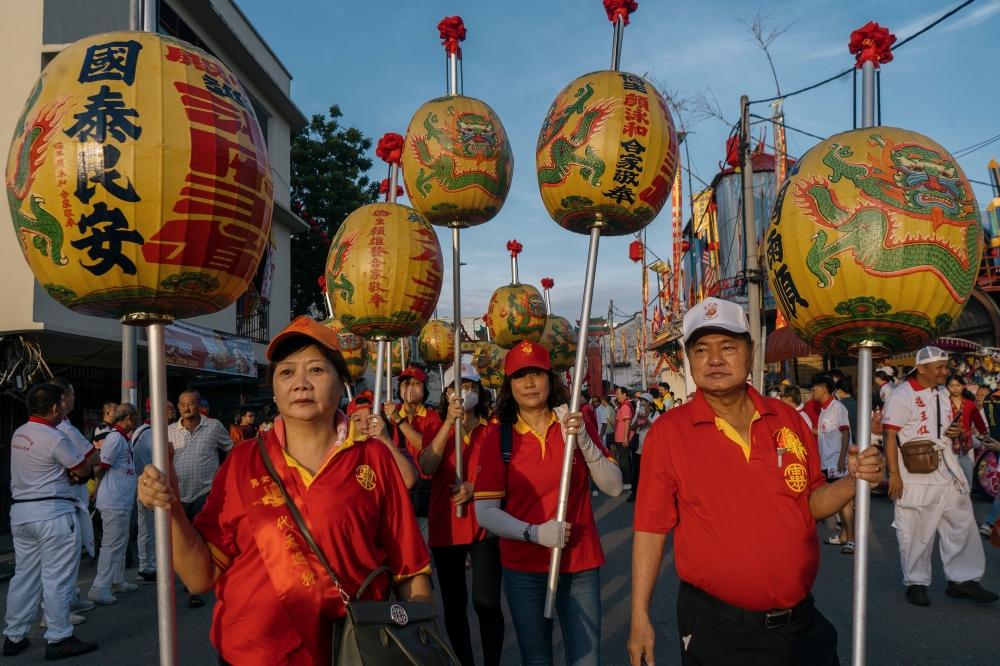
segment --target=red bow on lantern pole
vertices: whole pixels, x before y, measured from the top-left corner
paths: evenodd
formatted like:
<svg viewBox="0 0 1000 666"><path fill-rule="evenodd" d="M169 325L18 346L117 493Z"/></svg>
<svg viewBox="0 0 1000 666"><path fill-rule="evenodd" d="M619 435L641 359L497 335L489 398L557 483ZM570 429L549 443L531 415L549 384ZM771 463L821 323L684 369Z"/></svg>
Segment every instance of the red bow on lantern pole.
<svg viewBox="0 0 1000 666"><path fill-rule="evenodd" d="M460 16L453 16L442 19L437 25L442 43L447 53L456 54L461 58L461 50L458 42L464 41L466 38L467 31Z"/></svg>
<svg viewBox="0 0 1000 666"><path fill-rule="evenodd" d="M506 245L506 249L510 251L511 261L512 280L511 284L518 284L518 278L517 255L522 251L523 246L514 239L507 242Z"/></svg>
<svg viewBox="0 0 1000 666"><path fill-rule="evenodd" d="M608 20L614 23L620 15L625 26L629 25L629 15L637 10L638 4L636 0L603 0L603 4L607 14Z"/></svg>
<svg viewBox="0 0 1000 666"><path fill-rule="evenodd" d="M549 290L554 287L554 280L551 278L543 278L541 282L543 289L546 306L546 311L547 315L551 315L552 313Z"/></svg>
<svg viewBox="0 0 1000 666"><path fill-rule="evenodd" d="M890 33L888 28L882 27L874 22L869 21L865 26L852 32L848 46L850 53L856 56L856 68L860 69L866 61L874 62L875 68L879 68L881 63L889 63L893 58L891 47L897 40L896 36Z"/></svg>
<svg viewBox="0 0 1000 666"><path fill-rule="evenodd" d="M540 281L544 290L550 289L554 287L554 280L551 278L544 278Z"/></svg>
<svg viewBox="0 0 1000 666"><path fill-rule="evenodd" d="M397 184L404 140L400 134L388 131L378 142L376 149L376 155L391 166L389 177L380 184L380 193L386 194L386 201L394 203L397 197L402 194L402 190Z"/></svg>
<svg viewBox="0 0 1000 666"><path fill-rule="evenodd" d="M389 179L387 178L382 180L380 184L379 189L380 194L387 194L386 199L388 202L388 192L389 188L388 187ZM397 185L396 190L396 196L398 197L403 195L404 191L403 187Z"/></svg>

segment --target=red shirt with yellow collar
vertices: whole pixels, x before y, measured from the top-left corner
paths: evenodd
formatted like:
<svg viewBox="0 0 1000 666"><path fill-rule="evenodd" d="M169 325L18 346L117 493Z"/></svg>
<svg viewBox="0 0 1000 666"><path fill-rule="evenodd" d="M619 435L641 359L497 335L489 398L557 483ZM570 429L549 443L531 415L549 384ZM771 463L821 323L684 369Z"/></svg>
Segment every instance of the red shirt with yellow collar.
<svg viewBox="0 0 1000 666"><path fill-rule="evenodd" d="M442 425L442 420L438 412L422 405L416 414L408 414L403 403L397 403L397 411L400 418L406 419L408 425L423 436L423 441L430 443L425 434L431 432L436 433ZM415 460L419 458L420 451L410 443L397 426L394 430L394 438L397 444L403 444ZM428 480L432 478L418 469L421 479Z"/></svg>
<svg viewBox="0 0 1000 666"><path fill-rule="evenodd" d="M678 576L683 580L727 602L745 609L760 611L791 607L804 599L811 589L819 567L819 549L815 521L809 507L809 494L826 481L821 469L817 444L807 424L793 407L761 395L750 386L746 387L756 410L750 431L751 441L747 444L733 427L718 417L699 389L693 401L662 414L652 425L644 443L641 484L635 505L634 531L664 534L674 529L674 554ZM737 530L733 525L734 510L746 520ZM779 465L777 447L786 448Z"/></svg>
<svg viewBox="0 0 1000 666"><path fill-rule="evenodd" d="M428 513L429 547L435 547L471 544L485 537L485 529L480 527L475 515L474 500L467 503L464 517L458 519L452 499L452 486L456 483L455 464L454 426L450 426L444 452L437 469L432 477L432 486ZM483 441L488 431L493 427L481 418L480 423L463 436L463 453L464 481L475 485ZM423 432L424 451L428 449L444 424L439 424L437 428Z"/></svg>

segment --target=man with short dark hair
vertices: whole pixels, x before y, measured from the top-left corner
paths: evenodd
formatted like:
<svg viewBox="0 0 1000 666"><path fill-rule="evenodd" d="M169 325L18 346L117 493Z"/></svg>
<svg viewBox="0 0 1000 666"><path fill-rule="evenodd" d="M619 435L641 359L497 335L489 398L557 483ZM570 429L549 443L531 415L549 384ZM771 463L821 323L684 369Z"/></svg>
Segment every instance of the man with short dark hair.
<svg viewBox="0 0 1000 666"><path fill-rule="evenodd" d="M817 445L806 424L792 407L758 393L746 381L753 368L754 349L744 311L738 304L710 297L690 308L684 317L683 336L691 376L698 389L693 399L657 418L644 442L641 485L635 507L632 574L632 621L628 646L632 666L654 663L655 634L648 609L660 570L667 533L674 530L673 557L681 582L676 606L682 663L706 666L741 664L801 664L838 665L836 630L815 607L811 591L820 564L815 522L839 511L855 494L855 479L881 480L882 457L874 447L859 454L852 446L848 462L849 474L828 485L821 471ZM755 520L752 536L732 528L733 508Z"/></svg>
<svg viewBox="0 0 1000 666"><path fill-rule="evenodd" d="M59 659L87 653L97 649L97 643L82 642L75 637L69 620L71 600L75 597L76 578L81 547L81 530L77 529L75 492L73 486L91 474L91 465L57 426L64 419L63 390L49 382L32 387L26 398L30 419L18 429L10 440L12 505L10 511L10 522L16 558L15 573L8 587L4 656L17 655L31 644L27 635L37 614L39 602L44 599L44 615L46 623L46 660Z"/></svg>
<svg viewBox="0 0 1000 666"><path fill-rule="evenodd" d="M630 441L633 434L631 426L634 419L634 408L629 396L627 389L621 386L615 386L616 396L619 404L617 412L614 435L615 449L613 453L622 473L623 483L623 490L631 490L631 456Z"/></svg>
<svg viewBox="0 0 1000 666"><path fill-rule="evenodd" d="M108 401L102 407L102 422L95 427L92 437L92 442L97 449L101 449L105 437L113 431L115 423L114 420L115 413L118 407L118 403L113 401Z"/></svg>
<svg viewBox="0 0 1000 666"><path fill-rule="evenodd" d="M116 594L136 591L139 587L124 580L126 550L128 546L132 505L136 502L137 478L133 465L130 435L140 424L140 415L138 409L130 403L123 403L116 409L114 430L106 436L101 451L101 466L95 473L98 481L97 495L95 506L101 512L103 533L96 577L87 596L89 600L102 605L117 603Z"/></svg>
<svg viewBox="0 0 1000 666"><path fill-rule="evenodd" d="M812 392L813 400L819 407L816 429L822 468L829 484L847 474L847 457L852 435L849 415L845 406L835 398L835 382L829 374L819 373L812 378ZM846 554L854 554L854 512L852 499L840 512L841 533L826 540L829 545L842 546L841 553Z"/></svg>
<svg viewBox="0 0 1000 666"><path fill-rule="evenodd" d="M174 464L178 478L181 504L189 520L193 522L195 517L204 506L214 478L220 466L219 452L227 453L235 446L228 433L219 421L201 414L201 396L196 390L186 390L179 395L177 405L181 420L168 426L168 440L173 443L175 453ZM205 601L198 595L189 595L189 607L202 607Z"/></svg>

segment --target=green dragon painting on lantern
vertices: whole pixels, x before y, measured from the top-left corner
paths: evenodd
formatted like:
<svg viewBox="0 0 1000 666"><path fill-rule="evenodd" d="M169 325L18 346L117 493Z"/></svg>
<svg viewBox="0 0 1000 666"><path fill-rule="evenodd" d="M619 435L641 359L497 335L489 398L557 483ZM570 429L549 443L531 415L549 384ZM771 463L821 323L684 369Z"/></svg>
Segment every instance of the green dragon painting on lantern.
<svg viewBox="0 0 1000 666"><path fill-rule="evenodd" d="M889 352L922 346L948 329L969 298L978 273L983 241L980 214L971 186L955 160L935 142L916 133L889 127L879 127L842 133L813 148L792 168L778 195L765 238L765 259L773 291L786 317L801 337L823 351L842 354L863 342L874 342Z"/></svg>
<svg viewBox="0 0 1000 666"><path fill-rule="evenodd" d="M403 154L404 180L411 203L420 200L419 208L432 224L448 226L461 219L461 226L472 226L486 222L497 214L509 190L513 167L513 156L505 130L493 110L487 104L475 99L458 95L432 99L422 106L414 116L407 133L407 144Z"/></svg>
<svg viewBox="0 0 1000 666"><path fill-rule="evenodd" d="M524 340L539 342L546 325L546 314L545 305L541 295L534 286L517 283L501 287L496 290L491 298L486 316L487 324L496 343L504 349L509 349Z"/></svg>

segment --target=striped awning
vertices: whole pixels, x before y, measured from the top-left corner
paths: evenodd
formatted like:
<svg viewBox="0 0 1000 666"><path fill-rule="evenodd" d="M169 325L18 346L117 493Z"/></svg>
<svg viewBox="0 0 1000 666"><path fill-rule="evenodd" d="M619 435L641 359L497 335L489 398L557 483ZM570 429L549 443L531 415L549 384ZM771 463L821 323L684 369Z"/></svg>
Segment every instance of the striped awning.
<svg viewBox="0 0 1000 666"><path fill-rule="evenodd" d="M766 339L765 362L770 363L782 362L790 359L818 355L823 353L805 342L798 337L790 326L785 326L769 334Z"/></svg>
<svg viewBox="0 0 1000 666"><path fill-rule="evenodd" d="M977 351L981 348L978 344L961 338L947 337L941 337L934 341L932 345L947 351Z"/></svg>

